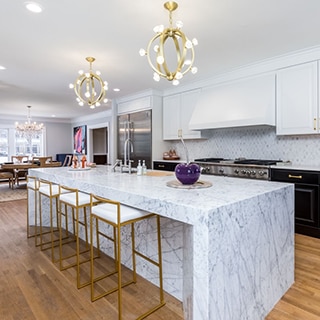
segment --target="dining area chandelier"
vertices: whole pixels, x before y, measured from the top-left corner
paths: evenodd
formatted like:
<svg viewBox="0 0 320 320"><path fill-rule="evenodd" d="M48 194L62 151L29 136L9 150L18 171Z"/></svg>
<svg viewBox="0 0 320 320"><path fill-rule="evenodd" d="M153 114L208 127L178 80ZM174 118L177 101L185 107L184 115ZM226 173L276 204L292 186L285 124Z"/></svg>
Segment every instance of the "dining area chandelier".
<svg viewBox="0 0 320 320"><path fill-rule="evenodd" d="M32 122L31 117L31 106L27 106L28 110L27 119L28 120L24 123L15 122L15 129L17 134L22 137L28 140L29 140L36 137L43 132L44 127L43 123L38 124L37 122Z"/></svg>
<svg viewBox="0 0 320 320"><path fill-rule="evenodd" d="M172 20L172 12L178 8L178 4L172 1L164 3L164 8L169 11L169 27L166 28L162 25L155 26L153 30L156 34L149 42L146 49L140 49L139 54L142 56L146 56L149 64L154 71L153 78L156 81L160 81L161 77L171 81L173 85L178 85L183 76L190 71L193 74L197 73L198 69L193 65L195 57L194 47L199 43L196 38L189 40L186 35L182 31L183 24L181 21L177 21L174 28ZM173 41L170 47L175 47L172 51L167 50L166 45L169 39Z"/></svg>
<svg viewBox="0 0 320 320"><path fill-rule="evenodd" d="M106 92L108 89L108 85L107 81L103 81L101 77L101 73L98 71L94 72L92 69L92 65L95 60L95 57L86 57L86 59L89 63L89 71L85 72L82 70L79 71L79 77L75 80L74 84L70 84L69 88L73 89L77 97L76 100L80 106L88 105L92 109L101 106L101 103L106 103L109 101L106 97Z"/></svg>

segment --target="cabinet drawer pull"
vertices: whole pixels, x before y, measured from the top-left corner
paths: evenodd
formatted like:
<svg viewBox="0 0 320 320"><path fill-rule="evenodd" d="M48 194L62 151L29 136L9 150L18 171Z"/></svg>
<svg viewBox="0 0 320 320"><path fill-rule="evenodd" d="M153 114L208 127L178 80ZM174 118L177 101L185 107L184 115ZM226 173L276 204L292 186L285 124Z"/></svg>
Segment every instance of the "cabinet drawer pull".
<svg viewBox="0 0 320 320"><path fill-rule="evenodd" d="M302 175L297 175L299 176L289 174L288 177L289 178L302 179Z"/></svg>

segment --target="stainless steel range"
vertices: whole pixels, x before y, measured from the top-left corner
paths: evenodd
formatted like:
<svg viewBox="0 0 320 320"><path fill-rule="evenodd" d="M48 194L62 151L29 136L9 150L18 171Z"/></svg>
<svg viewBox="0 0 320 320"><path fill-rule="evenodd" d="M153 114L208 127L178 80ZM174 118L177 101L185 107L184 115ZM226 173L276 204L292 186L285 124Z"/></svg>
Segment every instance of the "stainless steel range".
<svg viewBox="0 0 320 320"><path fill-rule="evenodd" d="M270 166L283 161L281 160L274 160L252 159L238 159L234 160L219 158L203 158L201 159L195 159L194 163L198 164L201 168L201 173L203 174L220 175L225 176L246 178L264 180L270 180Z"/></svg>

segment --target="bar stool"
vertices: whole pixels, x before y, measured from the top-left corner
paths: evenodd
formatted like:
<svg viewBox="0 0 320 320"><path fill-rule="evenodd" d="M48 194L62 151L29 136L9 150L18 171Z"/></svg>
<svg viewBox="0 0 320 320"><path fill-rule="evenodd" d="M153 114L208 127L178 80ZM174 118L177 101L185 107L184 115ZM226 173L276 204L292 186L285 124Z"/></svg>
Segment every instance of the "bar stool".
<svg viewBox="0 0 320 320"><path fill-rule="evenodd" d="M60 241L60 235L59 222L61 218L58 213L58 205L60 193L59 185L43 179L39 179L39 186L38 190L39 198L39 219L40 229L39 233L36 233L36 237L35 242L36 246L40 246L42 251L51 249L51 258L53 263L58 262L60 259L55 260L54 248L59 245ZM43 228L42 196L49 199L49 231L44 231ZM45 241L43 236L50 233L50 240ZM69 238L68 227L66 230L66 235L63 239ZM69 217L65 216L66 225L68 226L68 218ZM56 223L54 227L54 212L55 210ZM58 233L57 239L54 239L54 233ZM40 239L40 243L38 243L38 236ZM74 220L73 222L73 230L74 228ZM74 239L70 240L74 242Z"/></svg>
<svg viewBox="0 0 320 320"><path fill-rule="evenodd" d="M68 208L71 208L72 212L73 221L75 221L74 232L76 243L76 252L68 255L63 255L62 229L61 222L60 225L60 243L59 252L60 256L59 260L60 270L65 270L76 266L77 282L77 288L79 289L88 285L90 285L90 280L89 280L81 284L80 277L80 264L90 261L90 257L88 254L88 258L81 258L81 255L88 253L90 254L90 249L88 235L88 228L87 213L86 208L90 206L90 195L79 191L75 188L72 188L60 185L59 210L59 215L63 214L68 215ZM79 226L82 226L84 230L85 242L85 249L80 251L80 231ZM62 262L73 257L77 258L76 259L75 263L69 263L66 265ZM81 221L79 213L82 208L83 214L83 218ZM64 208L62 211L62 206Z"/></svg>
<svg viewBox="0 0 320 320"><path fill-rule="evenodd" d="M35 237L36 236L37 226L38 203L39 191L39 181L37 177L27 175L27 185L26 183L27 190L27 204L28 202L27 209L27 238ZM31 191L33 193L34 207L34 218L35 216L34 223L35 231L31 234L30 227L30 220L29 203L30 195ZM37 235L39 236L39 232Z"/></svg>
<svg viewBox="0 0 320 320"><path fill-rule="evenodd" d="M113 292L118 291L118 320L122 319L122 288L128 285L136 282L136 255L157 267L159 271L159 303L138 317L137 319L143 319L160 308L165 305L163 288L162 269L161 237L160 230L160 217L158 215L123 205L118 202L110 200L91 194L90 234L91 252L91 301L95 301ZM152 259L144 254L138 251L135 245L135 223L142 220L156 217L157 229L158 256L157 261ZM93 254L94 252L93 239L94 223L98 251L100 251L100 246L99 235L113 242L115 254L115 270L95 278L94 273L94 263ZM122 282L121 263L121 227L126 225L131 225L132 266L132 279L125 283ZM116 273L118 274L118 281L117 286L95 296L95 283ZM107 235L99 230L99 222L105 223L113 227L113 237ZM96 204L97 200L100 203Z"/></svg>

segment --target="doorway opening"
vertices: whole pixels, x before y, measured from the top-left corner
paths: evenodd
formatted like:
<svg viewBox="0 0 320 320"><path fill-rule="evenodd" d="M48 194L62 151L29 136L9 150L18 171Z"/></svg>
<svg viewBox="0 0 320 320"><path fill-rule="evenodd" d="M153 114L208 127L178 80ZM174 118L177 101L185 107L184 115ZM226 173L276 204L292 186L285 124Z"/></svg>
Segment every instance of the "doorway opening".
<svg viewBox="0 0 320 320"><path fill-rule="evenodd" d="M109 162L109 128L108 124L107 124L93 126L88 128L88 156L91 162L101 165L107 165Z"/></svg>

